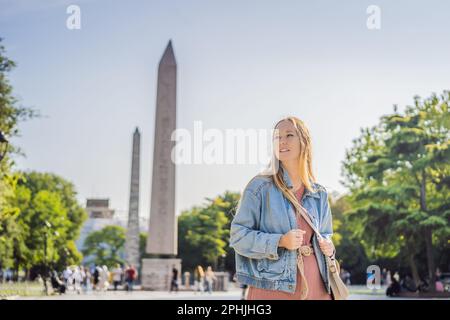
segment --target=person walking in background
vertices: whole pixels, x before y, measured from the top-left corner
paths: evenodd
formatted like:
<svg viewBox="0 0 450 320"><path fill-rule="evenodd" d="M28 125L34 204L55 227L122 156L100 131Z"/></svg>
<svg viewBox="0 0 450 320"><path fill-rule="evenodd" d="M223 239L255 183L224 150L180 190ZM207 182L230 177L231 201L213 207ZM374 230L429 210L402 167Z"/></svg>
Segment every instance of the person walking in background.
<svg viewBox="0 0 450 320"><path fill-rule="evenodd" d="M91 274L88 268L86 267L82 267L83 272L82 273L83 276L82 287L85 293L86 293L91 290Z"/></svg>
<svg viewBox="0 0 450 320"><path fill-rule="evenodd" d="M205 280L207 288L207 291L211 294L212 294L213 284L213 282L217 279L213 271L211 266L208 266L207 269L205 276Z"/></svg>
<svg viewBox="0 0 450 320"><path fill-rule="evenodd" d="M340 276L343 282L347 285L351 285L351 279L350 281L351 276L350 272L347 270L341 267L340 272Z"/></svg>
<svg viewBox="0 0 450 320"><path fill-rule="evenodd" d="M392 282L392 278L390 270L387 270L386 275L386 287L389 287L390 286Z"/></svg>
<svg viewBox="0 0 450 320"><path fill-rule="evenodd" d="M98 266L97 269L99 274L97 287L97 291L105 291L108 289L109 285L108 278L109 280L109 273L108 269L106 265L102 265L104 266Z"/></svg>
<svg viewBox="0 0 450 320"><path fill-rule="evenodd" d="M100 274L100 276L101 290L106 291L108 290L110 283L109 284L110 273L107 266L103 264L102 271Z"/></svg>
<svg viewBox="0 0 450 320"><path fill-rule="evenodd" d="M85 292L85 287L86 275L85 270L83 266L79 266L80 278L81 278L80 285L81 292Z"/></svg>
<svg viewBox="0 0 450 320"><path fill-rule="evenodd" d="M348 286L352 285L351 284L351 274L347 269L346 276L346 280L345 284Z"/></svg>
<svg viewBox="0 0 450 320"><path fill-rule="evenodd" d="M339 274L341 279L345 282L346 272L346 270L341 266L340 270L340 274Z"/></svg>
<svg viewBox="0 0 450 320"><path fill-rule="evenodd" d="M124 287L126 291L129 291L129 277L128 273L129 275L129 270L130 266L127 264L125 264L123 273L124 283Z"/></svg>
<svg viewBox="0 0 450 320"><path fill-rule="evenodd" d="M63 277L66 287L67 291L71 286L71 279L72 271L68 265L65 270L63 272Z"/></svg>
<svg viewBox="0 0 450 320"><path fill-rule="evenodd" d="M198 265L195 270L194 276L195 286L195 290L201 293L204 291L204 284L205 274L203 269L202 266Z"/></svg>
<svg viewBox="0 0 450 320"><path fill-rule="evenodd" d="M178 292L178 271L175 266L176 265L173 265L172 271L172 275L170 289L169 293L170 292L174 291Z"/></svg>
<svg viewBox="0 0 450 320"><path fill-rule="evenodd" d="M401 291L401 287L399 282L400 278L398 272L395 272L391 280L392 280L391 284L387 287L386 291L386 295L390 297L395 296L397 296Z"/></svg>
<svg viewBox="0 0 450 320"><path fill-rule="evenodd" d="M435 273L436 277L435 287L437 292L444 292L444 284L441 278L442 274L442 273L439 268L437 268Z"/></svg>
<svg viewBox="0 0 450 320"><path fill-rule="evenodd" d="M380 283L382 287L383 286L386 284L387 271L386 268L383 268L381 274L381 279Z"/></svg>
<svg viewBox="0 0 450 320"><path fill-rule="evenodd" d="M137 272L133 265L130 265L126 270L126 275L127 291L133 291L133 286L134 282L137 277Z"/></svg>
<svg viewBox="0 0 450 320"><path fill-rule="evenodd" d="M62 282L59 278L58 273L56 270L52 270L50 275L50 279L52 287L54 291L54 292L58 292L60 294L64 294L66 290L66 285L63 280Z"/></svg>
<svg viewBox="0 0 450 320"><path fill-rule="evenodd" d="M113 270L113 277L114 291L117 291L117 288L119 284L121 284L122 279L123 271L120 265L121 264L117 264L115 268Z"/></svg>
<svg viewBox="0 0 450 320"><path fill-rule="evenodd" d="M73 274L72 275L73 281L73 285L74 291L75 291L79 294L81 294L81 290L82 276L81 272L78 266L74 266Z"/></svg>
<svg viewBox="0 0 450 320"><path fill-rule="evenodd" d="M96 266L94 267L93 280L93 287L94 291L99 290L100 278L101 270L100 266Z"/></svg>

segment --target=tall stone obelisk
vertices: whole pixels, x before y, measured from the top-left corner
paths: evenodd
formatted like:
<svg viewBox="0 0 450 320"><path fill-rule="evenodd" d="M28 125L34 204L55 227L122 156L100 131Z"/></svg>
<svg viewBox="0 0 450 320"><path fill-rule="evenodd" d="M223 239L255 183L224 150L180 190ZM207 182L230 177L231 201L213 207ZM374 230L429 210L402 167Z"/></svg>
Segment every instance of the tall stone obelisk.
<svg viewBox="0 0 450 320"><path fill-rule="evenodd" d="M131 171L129 204L128 223L128 227L126 236L125 251L125 258L127 263L134 266L138 269L140 264L139 249L139 198L140 176L140 134L137 127L133 135L132 156Z"/></svg>
<svg viewBox="0 0 450 320"><path fill-rule="evenodd" d="M171 41L170 40L159 63L158 74L154 145L151 202L149 229L146 252L154 257L142 260L142 288L149 290L169 290L170 282L173 267L177 268L181 275L181 259L176 259L177 251L177 222L175 212L175 164L170 157L176 142L171 140L172 133L176 128L176 91L177 67Z"/></svg>

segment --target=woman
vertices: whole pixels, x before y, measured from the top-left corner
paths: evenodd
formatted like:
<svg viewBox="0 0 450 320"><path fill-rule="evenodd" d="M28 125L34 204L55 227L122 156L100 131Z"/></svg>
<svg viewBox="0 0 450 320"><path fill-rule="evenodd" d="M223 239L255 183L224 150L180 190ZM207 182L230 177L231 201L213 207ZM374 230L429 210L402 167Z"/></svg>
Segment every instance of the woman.
<svg viewBox="0 0 450 320"><path fill-rule="evenodd" d="M195 270L195 275L194 273L195 281L196 292L203 292L204 290L204 285L205 273L202 267L203 266L198 265Z"/></svg>
<svg viewBox="0 0 450 320"><path fill-rule="evenodd" d="M270 172L254 177L246 187L241 197L236 215L231 223L230 246L234 248L236 253L236 272L238 281L249 286L247 300L267 299L322 300L332 299L328 270L325 255L332 257L335 251L331 241L332 231L332 218L326 190L316 182L312 169L312 146L308 129L299 118L289 117L278 122L275 127L274 140L274 154ZM305 210L310 221L319 231L323 239L317 236L304 218L297 213L300 209Z"/></svg>
<svg viewBox="0 0 450 320"><path fill-rule="evenodd" d="M123 271L120 265L121 264L116 264L115 270L114 268L113 271L113 279L114 291L117 291L117 288L120 284L122 280Z"/></svg>
<svg viewBox="0 0 450 320"><path fill-rule="evenodd" d="M217 279L213 271L211 266L208 266L207 269L205 276L205 281L207 286L207 290L211 295L212 293L213 285L213 281Z"/></svg>
<svg viewBox="0 0 450 320"><path fill-rule="evenodd" d="M103 266L100 273L100 290L103 291L107 291L109 287L110 282L109 284L110 273L107 266L105 265L103 265Z"/></svg>

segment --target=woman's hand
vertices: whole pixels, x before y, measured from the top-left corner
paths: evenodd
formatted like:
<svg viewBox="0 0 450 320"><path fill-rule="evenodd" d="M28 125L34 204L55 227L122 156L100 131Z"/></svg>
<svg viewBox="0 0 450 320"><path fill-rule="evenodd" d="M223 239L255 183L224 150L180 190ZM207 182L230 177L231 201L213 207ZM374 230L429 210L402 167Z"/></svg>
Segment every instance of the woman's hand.
<svg viewBox="0 0 450 320"><path fill-rule="evenodd" d="M331 240L330 240L322 238L320 239L319 240L319 246L323 254L329 257L330 257L334 254L335 248Z"/></svg>
<svg viewBox="0 0 450 320"><path fill-rule="evenodd" d="M279 247L283 247L289 250L295 250L302 246L303 242L303 237L306 232L306 231L299 229L293 229L282 236L279 243Z"/></svg>

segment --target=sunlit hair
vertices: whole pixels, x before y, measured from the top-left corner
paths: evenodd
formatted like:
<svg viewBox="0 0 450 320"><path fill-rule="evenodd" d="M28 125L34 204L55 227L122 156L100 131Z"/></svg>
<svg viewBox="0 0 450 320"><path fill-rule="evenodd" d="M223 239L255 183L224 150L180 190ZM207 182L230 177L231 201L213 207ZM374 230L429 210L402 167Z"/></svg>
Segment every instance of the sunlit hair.
<svg viewBox="0 0 450 320"><path fill-rule="evenodd" d="M279 152L278 147L278 143L275 137L278 131L277 126L284 121L289 121L293 124L300 142L300 152L298 160L299 172L301 181L307 191L308 190L314 192L312 184L316 182L316 179L312 167L312 146L310 133L304 122L296 117L291 116L282 119L275 124L274 129L274 150L269 170L262 174L271 176L275 184L284 195L295 207L297 212L300 210L300 205L294 194L286 185L283 179L282 165L279 160L275 155L276 152Z"/></svg>
<svg viewBox="0 0 450 320"><path fill-rule="evenodd" d="M197 271L201 277L203 277L205 273L204 272L204 268L203 270L202 266L198 265L197 267Z"/></svg>

